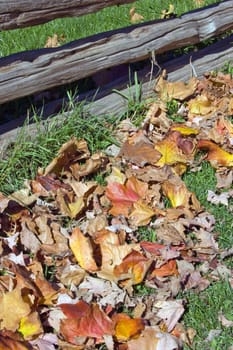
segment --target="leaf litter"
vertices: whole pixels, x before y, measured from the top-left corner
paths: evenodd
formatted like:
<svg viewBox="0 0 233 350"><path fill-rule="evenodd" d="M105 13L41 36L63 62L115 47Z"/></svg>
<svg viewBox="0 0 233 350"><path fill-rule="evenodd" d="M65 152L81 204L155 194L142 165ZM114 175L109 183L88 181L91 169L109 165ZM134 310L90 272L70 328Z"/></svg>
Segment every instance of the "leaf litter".
<svg viewBox="0 0 233 350"><path fill-rule="evenodd" d="M190 290L198 292L207 288L210 283L221 278L221 270L226 276L229 271L218 258L225 253L219 248L216 237L214 217L203 208L194 193L189 191L182 179L182 175L188 170L197 171L202 161L207 159L216 170L217 185L216 192L209 192L207 200L213 203L227 205L231 196L233 155L232 150L233 125L230 120L233 110L233 82L229 75L216 75L206 74L202 80L194 78L186 84L179 82L167 82L163 74L155 84L156 98L148 104L148 111L141 126L136 128L126 121L120 122L115 133L122 145L117 156L109 156L103 152L90 154L86 141L73 138L61 147L56 158L44 169L39 169L36 178L25 182L25 188L8 196L0 194L1 259L0 292L0 348L21 350L30 349L48 350L61 349L96 349L100 348L126 350L142 349L165 350L181 349L183 342L191 346L196 333L194 329L184 327L181 319L186 309L186 300L177 298L180 292ZM178 111L183 118L183 123L173 123L168 117L166 104L175 98L179 106ZM140 232L150 229L155 233L153 241L144 240ZM100 172L107 183L99 184L92 176ZM218 319L228 328L232 323L221 314Z"/></svg>

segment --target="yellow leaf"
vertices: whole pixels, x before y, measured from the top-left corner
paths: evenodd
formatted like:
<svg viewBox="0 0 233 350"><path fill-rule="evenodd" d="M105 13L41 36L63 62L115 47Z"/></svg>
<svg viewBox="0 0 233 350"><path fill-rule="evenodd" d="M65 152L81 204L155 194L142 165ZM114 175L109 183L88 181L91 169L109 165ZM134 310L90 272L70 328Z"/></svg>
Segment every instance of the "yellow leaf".
<svg viewBox="0 0 233 350"><path fill-rule="evenodd" d="M155 215L155 211L153 210L141 201L138 201L133 204L133 210L130 215L130 218L134 225L139 226L143 226L148 224L153 216Z"/></svg>
<svg viewBox="0 0 233 350"><path fill-rule="evenodd" d="M0 296L0 311L1 329L5 328L7 330L13 331L13 332L17 330L21 319L29 314L31 310L29 304L23 300L21 292L21 289L16 287L14 290L5 293Z"/></svg>
<svg viewBox="0 0 233 350"><path fill-rule="evenodd" d="M188 159L189 159L181 150L178 145L178 141L181 136L179 132L173 132L155 145L155 149L161 153L161 157L157 163L154 165L161 167L162 167L166 164L169 165L173 165L177 163L187 163Z"/></svg>
<svg viewBox="0 0 233 350"><path fill-rule="evenodd" d="M112 183L115 182L119 183L123 185L125 182L126 178L125 174L121 172L119 168L115 167L112 168L112 172L107 178L106 176L106 180L108 183Z"/></svg>
<svg viewBox="0 0 233 350"><path fill-rule="evenodd" d="M207 115L215 110L215 107L213 106L211 101L204 95L198 95L195 99L191 100L188 104L189 110L189 115L192 114L204 116Z"/></svg>
<svg viewBox="0 0 233 350"><path fill-rule="evenodd" d="M143 320L140 318L131 319L128 315L124 314L118 314L116 317L115 335L118 341L123 342L121 341L126 341L130 339L134 339L138 337L144 328Z"/></svg>
<svg viewBox="0 0 233 350"><path fill-rule="evenodd" d="M180 124L178 125L173 125L171 128L172 131L177 131L181 133L183 135L197 135L199 132L200 131L194 128L189 127L184 124Z"/></svg>
<svg viewBox="0 0 233 350"><path fill-rule="evenodd" d="M176 208L181 206L188 207L189 205L189 199L191 194L188 190L185 184L181 181L176 180L179 183L170 182L172 181L166 180L162 185L162 189L165 195L167 196L171 203L173 208Z"/></svg>
<svg viewBox="0 0 233 350"><path fill-rule="evenodd" d="M69 203L68 206L70 213L70 215L68 215L72 218L75 218L81 211L84 207L85 203L84 205L83 197L79 197L76 201L77 202Z"/></svg>
<svg viewBox="0 0 233 350"><path fill-rule="evenodd" d="M84 269L88 271L93 272L98 270L98 268L93 257L93 249L89 238L85 237L78 227L77 227L73 229L72 234L69 240L70 247L74 255L80 266Z"/></svg>
<svg viewBox="0 0 233 350"><path fill-rule="evenodd" d="M21 319L20 324L18 331L22 334L25 340L29 340L33 339L33 337L43 332L43 329L37 312L32 312L30 315L26 316Z"/></svg>

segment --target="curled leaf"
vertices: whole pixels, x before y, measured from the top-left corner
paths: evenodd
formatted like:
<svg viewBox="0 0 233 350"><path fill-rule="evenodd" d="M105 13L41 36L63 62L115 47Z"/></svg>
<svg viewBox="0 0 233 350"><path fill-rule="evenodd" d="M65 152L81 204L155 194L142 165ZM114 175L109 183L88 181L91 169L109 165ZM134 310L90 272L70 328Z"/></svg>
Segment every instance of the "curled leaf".
<svg viewBox="0 0 233 350"><path fill-rule="evenodd" d="M146 273L148 269L151 264L151 262L148 258L144 257L141 253L133 250L133 251L126 256L123 260L122 263L114 268L114 274L120 279L124 279L129 278L132 280L131 284L137 284L142 282Z"/></svg>
<svg viewBox="0 0 233 350"><path fill-rule="evenodd" d="M230 153L224 150L218 146L218 145L211 141L202 139L203 140L199 140L198 144L198 148L207 150L208 152L206 159L210 161L211 165L215 168L219 166L232 167L233 165L233 154Z"/></svg>

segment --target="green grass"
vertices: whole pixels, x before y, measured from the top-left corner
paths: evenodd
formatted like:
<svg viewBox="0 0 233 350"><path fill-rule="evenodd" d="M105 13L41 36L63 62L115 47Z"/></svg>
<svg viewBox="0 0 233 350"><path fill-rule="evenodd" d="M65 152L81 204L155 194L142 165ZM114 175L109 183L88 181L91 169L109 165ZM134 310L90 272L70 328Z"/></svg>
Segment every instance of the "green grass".
<svg viewBox="0 0 233 350"><path fill-rule="evenodd" d="M60 43L62 44L101 32L131 25L129 18L129 10L132 6L136 6L136 11L144 16L145 21L159 19L161 15L161 10L168 8L171 2L175 7L175 14L179 16L183 13L191 10L197 8L195 1L191 0L176 0L172 1L168 0L161 1L157 0L139 0L132 4L128 4L119 6L108 7L96 13L74 18L56 19L45 24L32 27L19 29L8 31L2 31L0 34L0 58L17 52L34 49L43 48L48 37L56 33L59 36L64 35L65 41ZM205 0L205 6L219 1Z"/></svg>
<svg viewBox="0 0 233 350"><path fill-rule="evenodd" d="M233 291L228 281L220 281L212 285L206 290L199 295L191 292L185 294L188 300L188 312L185 313L183 320L186 326L194 328L197 332L192 349L199 350L228 350L233 344L233 332L232 327L223 327L218 319L218 316L221 312L228 320L233 321L232 311L233 309ZM207 342L206 339L211 330L220 330L221 333L211 341ZM186 346L186 350L191 349Z"/></svg>
<svg viewBox="0 0 233 350"><path fill-rule="evenodd" d="M49 122L44 122L45 128L41 127L40 119L35 115L34 120L37 128L36 135L33 139L27 135L27 125L22 128L15 143L8 149L4 158L0 160L0 191L8 194L22 187L24 180L34 178L37 171L38 167L44 167L53 159L61 145L67 141L73 136L77 137L78 139L83 138L88 142L90 153L96 152L94 151L106 149L111 144L116 142L112 134L112 129L117 118L108 118L91 116L83 112L83 105L77 105L71 114L65 117L62 122L55 118Z"/></svg>
<svg viewBox="0 0 233 350"><path fill-rule="evenodd" d="M203 161L201 168L198 172L188 172L184 174L183 179L186 184L188 189L195 193L201 204L208 211L214 215L216 222L215 229L219 234L218 241L221 248L229 248L233 246L233 229L232 212L230 208L232 203L231 199L229 202L229 208L223 205L215 205L207 201L208 190L216 191L216 182L215 171L207 161Z"/></svg>

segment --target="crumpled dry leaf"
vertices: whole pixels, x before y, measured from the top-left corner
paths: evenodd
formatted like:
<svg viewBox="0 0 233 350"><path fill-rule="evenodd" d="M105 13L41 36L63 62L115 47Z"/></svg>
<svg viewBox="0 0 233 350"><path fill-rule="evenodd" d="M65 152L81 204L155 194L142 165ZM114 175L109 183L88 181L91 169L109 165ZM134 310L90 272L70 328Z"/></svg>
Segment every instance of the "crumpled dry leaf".
<svg viewBox="0 0 233 350"><path fill-rule="evenodd" d="M183 300L172 300L168 301L158 301L155 305L156 307L161 309L157 312L157 316L164 320L165 323L167 327L167 332L171 332L182 315L183 315L184 311Z"/></svg>
<svg viewBox="0 0 233 350"><path fill-rule="evenodd" d="M150 277L150 278L157 277L165 277L173 275L177 275L179 274L176 263L176 260L170 260L158 268L156 268L151 272Z"/></svg>
<svg viewBox="0 0 233 350"><path fill-rule="evenodd" d="M141 167L142 167L146 164L154 164L158 161L160 157L160 153L154 149L153 144L148 140L150 139L146 138L142 131L140 132L129 139L124 143L119 154L119 155L128 161L129 161Z"/></svg>
<svg viewBox="0 0 233 350"><path fill-rule="evenodd" d="M134 177L130 177L127 181L125 185L117 182L108 183L106 190L106 194L107 198L111 200L113 206L110 211L111 214L116 216L119 215L124 215L127 217L129 213L129 210L135 202L144 197L146 192L148 188L148 184L138 180Z"/></svg>
<svg viewBox="0 0 233 350"><path fill-rule="evenodd" d="M0 350L31 350L31 348L30 344L27 343L20 340L14 339L12 338L8 335L1 334L2 332L0 334Z"/></svg>
<svg viewBox="0 0 233 350"><path fill-rule="evenodd" d="M137 226L144 226L148 224L152 218L152 217L156 215L156 210L154 210L149 207L141 201L138 201L133 204L133 208L131 213L129 217L131 222L132 223Z"/></svg>
<svg viewBox="0 0 233 350"><path fill-rule="evenodd" d="M173 208L181 207L185 207L189 209L192 207L197 211L200 210L200 205L194 193L189 192L184 182L179 179L181 178L177 177L174 177L162 183L162 189L165 195L167 196L171 203Z"/></svg>
<svg viewBox="0 0 233 350"><path fill-rule="evenodd" d="M143 256L140 252L133 250L132 252L127 255L119 265L115 266L114 270L114 274L120 279L130 279L130 283L135 284L141 283L147 271L150 266L152 261L149 259Z"/></svg>
<svg viewBox="0 0 233 350"><path fill-rule="evenodd" d="M195 78L191 78L187 84L181 81L175 82L169 82L163 78L166 74L167 73L163 71L163 73L158 79L155 86L155 90L159 95L161 99L165 101L169 101L173 99L181 100L182 101L189 97L193 95L196 89L197 85L197 79Z"/></svg>
<svg viewBox="0 0 233 350"><path fill-rule="evenodd" d="M18 332L20 332L25 340L30 340L42 333L43 333L43 329L39 316L37 312L32 312L32 313L24 317L20 320L20 325L18 329Z"/></svg>
<svg viewBox="0 0 233 350"><path fill-rule="evenodd" d="M113 282L89 276L86 276L82 283L79 286L79 288L82 292L82 289L87 291L88 293L93 294L94 294L100 297L98 303L103 306L110 305L114 307L118 304L123 303L126 296L126 292L117 286L117 284Z"/></svg>
<svg viewBox="0 0 233 350"><path fill-rule="evenodd" d="M207 200L213 204L218 205L218 204L222 204L226 206L228 206L228 202L229 198L233 197L233 191L223 192L220 194L219 195L214 192L210 190L208 190Z"/></svg>
<svg viewBox="0 0 233 350"><path fill-rule="evenodd" d="M135 23L136 23L140 22L144 20L144 17L140 14L134 11L137 9L134 7L133 6L130 10L130 22L134 24Z"/></svg>
<svg viewBox="0 0 233 350"><path fill-rule="evenodd" d="M65 38L64 35L57 36L59 35L55 33L55 34L52 35L54 36L48 36L48 37L44 46L46 48L53 48L58 47L60 46L60 42L63 41L64 41Z"/></svg>
<svg viewBox="0 0 233 350"><path fill-rule="evenodd" d="M76 138L72 138L71 140L64 144L62 146L58 152L58 156L52 160L52 161L46 168L43 175L47 176L46 175L54 173L54 174L58 175L60 174L62 170L66 170L74 161L86 159L90 157L90 153L88 149L87 142L84 140L77 140Z"/></svg>

